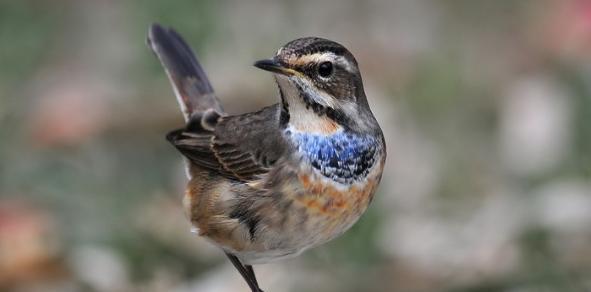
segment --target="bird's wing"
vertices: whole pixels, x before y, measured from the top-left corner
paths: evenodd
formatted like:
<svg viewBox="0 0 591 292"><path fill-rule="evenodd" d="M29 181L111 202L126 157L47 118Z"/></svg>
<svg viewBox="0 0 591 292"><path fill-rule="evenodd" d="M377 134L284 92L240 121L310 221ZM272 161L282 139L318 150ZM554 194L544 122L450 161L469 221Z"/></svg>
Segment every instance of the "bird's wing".
<svg viewBox="0 0 591 292"><path fill-rule="evenodd" d="M288 147L283 137L279 131L279 105L273 105L257 112L234 116L221 116L211 110L200 116L195 116L185 128L171 132L167 138L179 151L193 163L208 170L213 171L228 178L245 182L252 180L268 172Z"/></svg>
<svg viewBox="0 0 591 292"><path fill-rule="evenodd" d="M172 29L163 27L158 24L152 24L149 30L147 41L148 45L159 59L168 76L186 121L189 121L193 113L200 113L212 109L222 114L223 110L203 69L191 49L179 34Z"/></svg>

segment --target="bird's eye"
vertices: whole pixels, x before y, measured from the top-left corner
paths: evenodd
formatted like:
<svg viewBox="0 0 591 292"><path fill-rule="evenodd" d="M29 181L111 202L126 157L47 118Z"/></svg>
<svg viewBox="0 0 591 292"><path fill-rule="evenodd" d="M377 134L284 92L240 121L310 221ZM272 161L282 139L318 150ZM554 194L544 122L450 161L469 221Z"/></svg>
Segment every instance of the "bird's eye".
<svg viewBox="0 0 591 292"><path fill-rule="evenodd" d="M318 67L318 74L322 77L326 78L330 76L333 72L333 66L331 62L322 62Z"/></svg>

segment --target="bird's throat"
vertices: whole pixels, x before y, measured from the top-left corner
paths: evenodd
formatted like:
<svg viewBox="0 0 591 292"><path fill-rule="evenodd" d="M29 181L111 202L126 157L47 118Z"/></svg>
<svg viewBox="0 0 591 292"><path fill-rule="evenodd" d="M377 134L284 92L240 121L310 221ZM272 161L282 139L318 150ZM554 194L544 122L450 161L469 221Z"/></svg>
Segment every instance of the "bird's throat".
<svg viewBox="0 0 591 292"><path fill-rule="evenodd" d="M330 135L342 129L342 127L333 119L326 114L327 109L319 104L315 104L304 96L302 90L289 81L287 78L281 77L276 79L279 86L285 114L289 117L287 120L287 126L291 127L297 131L315 134L326 135Z"/></svg>
<svg viewBox="0 0 591 292"><path fill-rule="evenodd" d="M289 115L290 115L290 119L287 126L292 128L299 132L303 132L312 134L323 135L332 135L343 128L333 120L326 116L320 116L311 110L295 111L290 110Z"/></svg>

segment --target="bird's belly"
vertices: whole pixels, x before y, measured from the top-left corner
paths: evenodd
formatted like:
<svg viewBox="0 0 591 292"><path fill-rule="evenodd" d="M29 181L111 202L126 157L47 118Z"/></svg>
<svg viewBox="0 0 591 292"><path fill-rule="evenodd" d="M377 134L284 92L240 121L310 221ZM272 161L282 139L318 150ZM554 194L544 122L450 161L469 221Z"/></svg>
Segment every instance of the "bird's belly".
<svg viewBox="0 0 591 292"><path fill-rule="evenodd" d="M278 217L283 218L276 224L267 225L264 232L258 236L258 242L255 246L265 246L265 248L244 249L235 253L245 262L255 264L264 263L298 255L303 251L329 241L340 235L350 228L360 217L367 208L372 199L381 175L381 165L376 165L375 167L364 181L348 185L339 185L329 181L322 176L301 173L296 176L297 186L286 187L282 197L289 202L289 208L284 210Z"/></svg>
<svg viewBox="0 0 591 292"><path fill-rule="evenodd" d="M335 174L343 174L339 169L325 171L332 165L316 164L309 158L297 156L289 163L285 163L275 170L264 180L251 185L220 180L216 183L193 183L192 186L208 185L206 195L200 195L198 187L190 189L189 196L190 205L189 216L194 225L199 228L199 234L208 238L226 250L234 254L247 264L263 263L297 255L303 251L329 241L345 232L355 223L367 208L372 199L378 185L384 165L384 160L380 147L379 149L364 151L372 154L370 158L350 159L350 163L336 165L359 170L345 173L345 179L335 179ZM268 187L261 193L257 193L262 185ZM317 157L330 159L330 155L326 157L322 154Z"/></svg>

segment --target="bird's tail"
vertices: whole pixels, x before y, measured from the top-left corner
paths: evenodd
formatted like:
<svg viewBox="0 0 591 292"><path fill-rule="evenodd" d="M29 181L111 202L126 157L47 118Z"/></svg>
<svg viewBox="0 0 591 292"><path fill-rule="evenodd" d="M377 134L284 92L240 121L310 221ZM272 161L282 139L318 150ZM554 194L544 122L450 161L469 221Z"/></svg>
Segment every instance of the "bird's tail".
<svg viewBox="0 0 591 292"><path fill-rule="evenodd" d="M204 71L191 49L178 33L172 29L163 27L158 24L152 24L150 27L147 40L148 45L159 59L165 70L168 76L186 121L188 121L193 113L197 113L212 109L220 113L223 112L222 108Z"/></svg>

